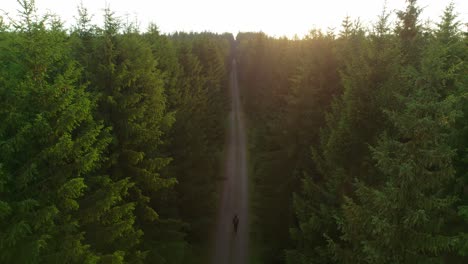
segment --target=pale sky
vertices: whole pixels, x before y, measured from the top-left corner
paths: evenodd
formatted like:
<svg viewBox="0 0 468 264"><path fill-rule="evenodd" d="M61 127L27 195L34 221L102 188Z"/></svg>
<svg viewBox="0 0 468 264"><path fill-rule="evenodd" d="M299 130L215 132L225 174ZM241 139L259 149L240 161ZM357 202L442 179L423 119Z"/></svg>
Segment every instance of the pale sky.
<svg viewBox="0 0 468 264"><path fill-rule="evenodd" d="M196 31L229 32L233 33L251 31L262 31L270 35L291 37L295 34L302 36L313 28L325 29L330 28L339 28L343 18L347 15L354 19L359 17L365 24L376 20L377 15L381 13L385 0L242 0L102 0L36 0L36 5L40 14L49 11L58 15L69 25L75 23L76 8L81 1L94 17L93 23L101 25L103 10L107 3L118 16L124 17L128 16L132 20L137 17L142 29L146 29L149 22L155 22L162 32L169 33L177 31ZM423 7L422 19L437 21L450 0L419 0L419 5ZM456 10L459 14L459 20L464 23L468 23L468 0L453 0L456 6ZM6 12L13 16L18 8L17 0L0 0L0 14ZM387 0L387 10L400 10L405 8L405 0ZM393 15L392 20L396 20Z"/></svg>

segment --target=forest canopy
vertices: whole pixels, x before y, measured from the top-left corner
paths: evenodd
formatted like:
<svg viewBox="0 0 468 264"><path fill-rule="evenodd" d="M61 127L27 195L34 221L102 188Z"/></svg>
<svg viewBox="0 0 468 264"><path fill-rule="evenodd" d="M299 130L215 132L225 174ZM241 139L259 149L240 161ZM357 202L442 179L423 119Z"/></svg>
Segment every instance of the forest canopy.
<svg viewBox="0 0 468 264"><path fill-rule="evenodd" d="M315 29L302 39L274 38L260 32L241 32L237 35L202 32L163 34L154 23L142 32L135 23L126 22L107 8L103 13L104 23L96 26L85 6L78 6L76 22L68 29L58 15L38 15L34 0L18 0L18 17L0 16L0 263L209 263L213 248L213 233L216 226L228 113L230 109L229 77L236 60L242 103L247 122L249 167L250 263L468 263L468 33L453 4L449 4L434 26L429 26L419 19L423 10L415 0L407 0L405 9L396 12L397 22L391 23L386 9L379 15L376 23L368 27L349 17L344 18L341 28L335 32Z"/></svg>

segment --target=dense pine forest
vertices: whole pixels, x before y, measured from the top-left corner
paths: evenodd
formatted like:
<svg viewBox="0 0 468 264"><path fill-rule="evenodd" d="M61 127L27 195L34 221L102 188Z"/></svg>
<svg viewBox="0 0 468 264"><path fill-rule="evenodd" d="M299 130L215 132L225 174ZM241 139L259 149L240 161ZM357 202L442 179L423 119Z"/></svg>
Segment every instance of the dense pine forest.
<svg viewBox="0 0 468 264"><path fill-rule="evenodd" d="M315 263L468 263L468 26L458 19L456 6L449 4L440 18L433 18L435 24L421 22L422 9L415 0L406 0L407 8L396 12L396 22L390 19L393 13L384 9L375 24L366 26L350 17L344 18L341 29L326 31L315 29L302 39L275 38L262 33L217 34L208 32L162 34L154 23L142 32L137 23L128 22L114 14L110 8L104 9L104 25L95 25L85 6L78 7L76 20L70 28L56 15L38 15L34 0L18 0L18 17L0 16L0 263L86 263L90 264L149 263L210 263L217 217L230 97L229 89L231 68L237 64L242 103L247 121L250 213L250 263L310 264Z"/></svg>
<svg viewBox="0 0 468 264"><path fill-rule="evenodd" d="M216 184L224 138L225 103L228 99L225 91L232 35L218 35L209 33L162 35L154 24L144 32L139 32L134 24L125 24L109 10L105 10L103 27L90 24L90 16L84 7L80 8L76 24L69 31L56 16L39 17L35 12L34 1L21 1L21 11L19 20L3 20L0 31L0 154L0 263L185 263L192 259L203 258L207 247L207 237L214 219Z"/></svg>
<svg viewBox="0 0 468 264"><path fill-rule="evenodd" d="M468 68L466 64L468 53L466 26L459 23L454 5L449 5L435 26L429 28L418 19L421 11L415 0L408 0L406 9L398 12L396 26L389 22L389 13L384 10L373 27L365 28L358 22L346 17L338 34L313 30L304 39L296 40L272 38L260 33L244 33L237 36L240 79L247 113L250 117L250 164L252 187L253 237L256 241L257 263L468 263Z"/></svg>

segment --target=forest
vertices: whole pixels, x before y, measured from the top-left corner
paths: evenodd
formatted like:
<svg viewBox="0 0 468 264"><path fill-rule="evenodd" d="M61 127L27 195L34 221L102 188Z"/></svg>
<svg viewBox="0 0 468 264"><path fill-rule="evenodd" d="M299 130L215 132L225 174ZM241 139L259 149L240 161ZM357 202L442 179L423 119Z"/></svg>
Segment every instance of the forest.
<svg viewBox="0 0 468 264"><path fill-rule="evenodd" d="M24 264L51 263L121 264L125 263L210 264L217 216L230 96L229 89L233 60L237 62L242 104L245 113L248 139L249 209L249 264L376 263L468 263L468 43L467 24L459 20L457 7L450 3L434 24L424 23L420 17L423 10L415 0L406 0L406 8L396 12L396 21L389 20L392 12L384 9L373 25L364 25L357 19L345 16L340 29L325 31L313 28L304 38L271 37L261 32L220 33L202 32L162 34L154 23L142 32L136 23L125 21L108 8L103 11L104 25L94 25L86 6L78 6L75 24L68 28L57 14L38 15L34 0L18 0L19 16L0 15L0 263Z"/></svg>

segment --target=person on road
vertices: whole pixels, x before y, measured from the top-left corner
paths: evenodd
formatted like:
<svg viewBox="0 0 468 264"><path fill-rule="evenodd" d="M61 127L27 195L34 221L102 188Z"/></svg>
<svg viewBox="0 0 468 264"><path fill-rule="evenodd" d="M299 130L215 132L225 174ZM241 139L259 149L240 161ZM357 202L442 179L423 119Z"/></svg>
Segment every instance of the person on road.
<svg viewBox="0 0 468 264"><path fill-rule="evenodd" d="M234 228L234 232L237 233L238 226L239 222L239 218L238 218L237 214L236 214L233 219L232 221Z"/></svg>

